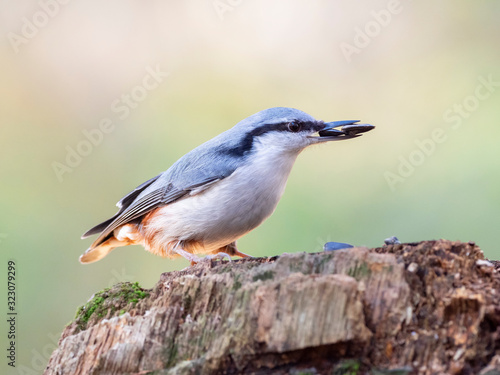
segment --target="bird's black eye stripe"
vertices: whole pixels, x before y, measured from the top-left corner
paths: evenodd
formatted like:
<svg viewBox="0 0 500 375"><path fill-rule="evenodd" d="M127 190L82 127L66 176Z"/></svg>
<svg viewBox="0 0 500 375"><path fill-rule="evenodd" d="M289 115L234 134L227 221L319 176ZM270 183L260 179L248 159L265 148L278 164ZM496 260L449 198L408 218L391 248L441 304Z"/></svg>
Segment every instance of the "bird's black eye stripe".
<svg viewBox="0 0 500 375"><path fill-rule="evenodd" d="M293 122L288 123L287 127L290 132L299 132L302 128L302 124L296 121L291 121Z"/></svg>
<svg viewBox="0 0 500 375"><path fill-rule="evenodd" d="M269 124L263 124L263 125L253 129L244 135L239 141L237 145L228 148L222 147L221 152L233 156L242 156L251 151L255 140L269 132L293 132L295 133L301 131L318 131L324 127L323 122L294 120L293 121Z"/></svg>

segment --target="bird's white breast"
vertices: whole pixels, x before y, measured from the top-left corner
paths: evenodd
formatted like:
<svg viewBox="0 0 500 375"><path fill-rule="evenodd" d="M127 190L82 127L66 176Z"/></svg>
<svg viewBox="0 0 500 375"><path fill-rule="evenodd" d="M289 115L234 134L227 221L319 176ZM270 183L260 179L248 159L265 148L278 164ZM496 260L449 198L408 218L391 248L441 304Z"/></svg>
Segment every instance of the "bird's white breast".
<svg viewBox="0 0 500 375"><path fill-rule="evenodd" d="M207 189L195 195L187 196L176 202L162 207L149 224L149 229L158 231L160 238L156 238L156 242L166 243L173 240L193 240L201 242L206 251L215 250L234 241L259 225L275 210L276 206L284 191L287 179L297 155L278 149L266 149L251 155L243 166L238 168L228 177L214 184Z"/></svg>

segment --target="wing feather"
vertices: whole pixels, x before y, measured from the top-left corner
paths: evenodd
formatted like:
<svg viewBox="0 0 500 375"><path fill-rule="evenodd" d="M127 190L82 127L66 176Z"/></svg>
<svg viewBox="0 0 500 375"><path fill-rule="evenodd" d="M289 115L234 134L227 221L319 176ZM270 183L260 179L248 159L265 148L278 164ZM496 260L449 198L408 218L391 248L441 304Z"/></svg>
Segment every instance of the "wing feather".
<svg viewBox="0 0 500 375"><path fill-rule="evenodd" d="M182 189L175 188L172 184L159 188L139 197L139 198L112 218L112 222L104 222L109 224L104 228L99 236L90 247L96 247L109 237L110 234L117 228L123 225L141 217L156 208L172 203L195 190L197 194L203 190L204 185L207 188L211 186L216 182L223 179L219 176L205 179L197 183Z"/></svg>
<svg viewBox="0 0 500 375"><path fill-rule="evenodd" d="M131 192L122 198L116 205L116 206L120 208L129 206L141 192L142 192L162 175L162 173L160 173L160 174L152 178L140 185Z"/></svg>
<svg viewBox="0 0 500 375"><path fill-rule="evenodd" d="M99 233L106 229L122 212L124 212L129 205L148 187L156 181L161 175L161 173L140 185L121 199L116 205L120 209L114 216L92 228L83 234L81 238L83 239L95 234Z"/></svg>

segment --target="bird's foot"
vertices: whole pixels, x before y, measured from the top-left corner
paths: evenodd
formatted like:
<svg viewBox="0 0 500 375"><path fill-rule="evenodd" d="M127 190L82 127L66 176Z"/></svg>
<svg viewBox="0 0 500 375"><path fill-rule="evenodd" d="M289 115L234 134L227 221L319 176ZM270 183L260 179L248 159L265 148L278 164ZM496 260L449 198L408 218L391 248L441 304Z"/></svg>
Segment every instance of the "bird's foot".
<svg viewBox="0 0 500 375"><path fill-rule="evenodd" d="M230 262L232 261L230 255L226 253L222 252L219 252L215 254L209 255L203 258L201 258L195 255L180 248L176 248L174 251L181 256L190 261L191 265L191 266L195 265L199 263L208 262L213 260L220 259L221 260L226 259Z"/></svg>
<svg viewBox="0 0 500 375"><path fill-rule="evenodd" d="M194 265L203 261L203 258L201 258L195 255L180 248L175 248L174 251L179 255L190 261L191 265Z"/></svg>
<svg viewBox="0 0 500 375"><path fill-rule="evenodd" d="M208 255L203 258L201 258L194 256L196 259L190 260L191 262L191 266L195 265L199 263L208 262L212 262L212 260L217 260L217 259L221 260L221 261L225 259L229 261L230 262L232 262L231 256L229 254L222 252L220 252L216 254Z"/></svg>
<svg viewBox="0 0 500 375"><path fill-rule="evenodd" d="M239 251L236 245L236 242L232 242L234 243L229 244L224 247L220 248L218 252L220 253L220 252L228 254L232 256L237 256L242 258L253 257L250 255L246 254Z"/></svg>

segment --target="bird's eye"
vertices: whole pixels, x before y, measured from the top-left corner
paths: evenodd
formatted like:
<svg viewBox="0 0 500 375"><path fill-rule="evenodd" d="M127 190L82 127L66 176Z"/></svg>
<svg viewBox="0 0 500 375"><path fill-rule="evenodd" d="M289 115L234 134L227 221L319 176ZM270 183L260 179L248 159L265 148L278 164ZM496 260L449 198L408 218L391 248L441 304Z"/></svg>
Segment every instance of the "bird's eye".
<svg viewBox="0 0 500 375"><path fill-rule="evenodd" d="M301 130L301 125L299 123L295 122L290 122L288 125L288 130L292 132L297 132Z"/></svg>

